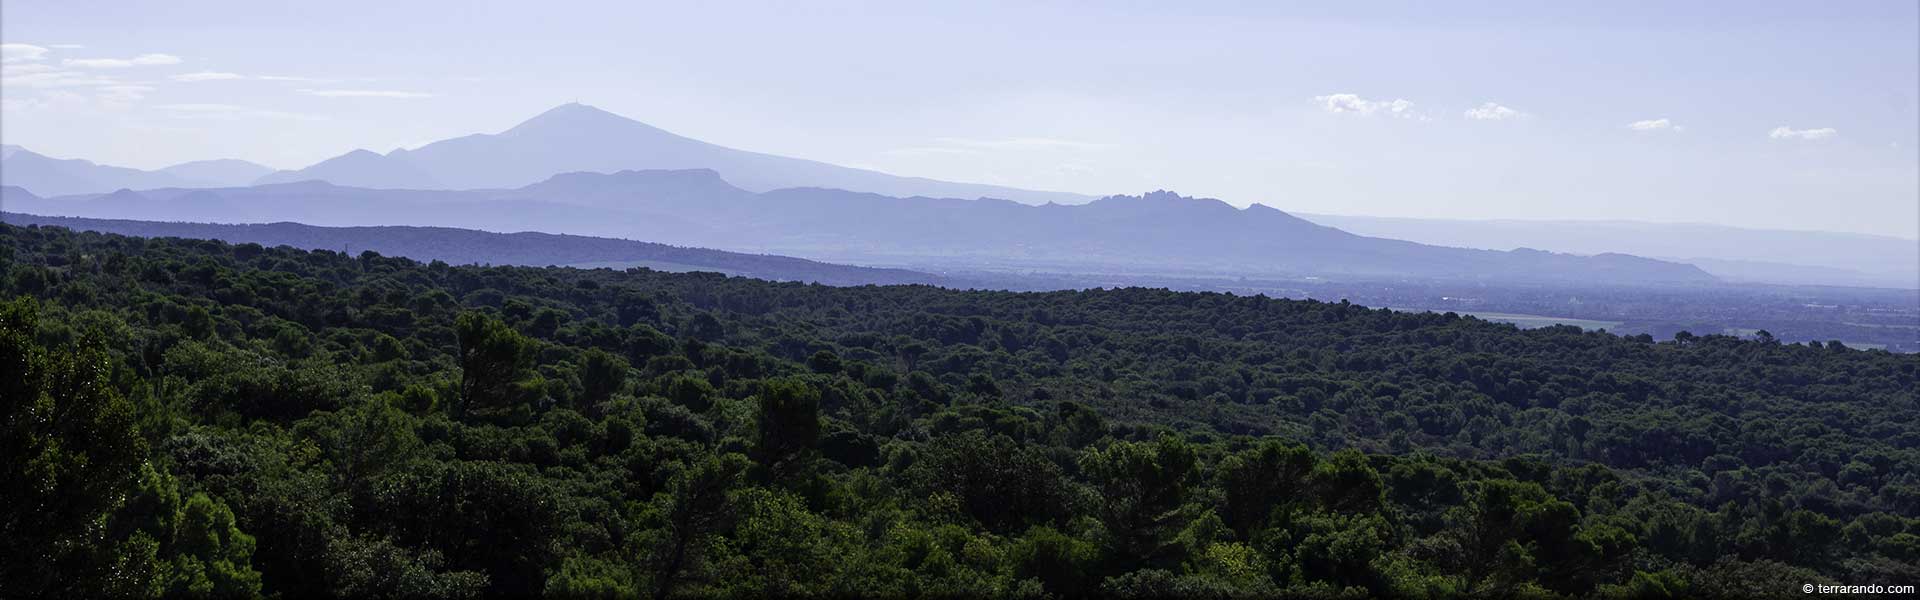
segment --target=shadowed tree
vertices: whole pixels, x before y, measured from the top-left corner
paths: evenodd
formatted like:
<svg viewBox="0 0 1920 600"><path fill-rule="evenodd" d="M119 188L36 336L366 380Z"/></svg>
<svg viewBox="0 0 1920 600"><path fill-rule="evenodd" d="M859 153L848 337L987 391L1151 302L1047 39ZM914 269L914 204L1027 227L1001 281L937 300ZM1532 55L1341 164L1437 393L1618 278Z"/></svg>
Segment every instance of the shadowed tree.
<svg viewBox="0 0 1920 600"><path fill-rule="evenodd" d="M997 532L1015 532L1027 526L1063 520L1069 501L1069 490L1059 467L1048 459L1036 448L1024 446L1003 435L990 436L979 429L937 438L928 445L910 475L924 492L952 494L960 503L963 511L988 529Z"/></svg>
<svg viewBox="0 0 1920 600"><path fill-rule="evenodd" d="M1287 445L1270 439L1254 449L1228 456L1216 467L1216 479L1223 495L1222 519L1244 540L1265 525L1275 506L1307 500L1308 480L1318 459L1303 445Z"/></svg>
<svg viewBox="0 0 1920 600"><path fill-rule="evenodd" d="M652 596L659 600L669 598L688 571L697 569L704 558L702 552L708 538L724 528L735 512L731 494L748 464L747 458L738 454L702 457L698 462L674 475L666 491L655 498L654 504L664 522L662 533L650 550L648 561L651 569Z"/></svg>
<svg viewBox="0 0 1920 600"><path fill-rule="evenodd" d="M808 358L807 363L809 369L816 373L830 374L840 372L842 368L841 358L830 350L821 350L816 352Z"/></svg>
<svg viewBox="0 0 1920 600"><path fill-rule="evenodd" d="M614 355L598 348L586 351L581 373L583 389L581 404L589 409L608 400L625 386L628 370L626 362Z"/></svg>
<svg viewBox="0 0 1920 600"><path fill-rule="evenodd" d="M455 325L461 371L459 417L478 409L504 407L520 395L519 383L527 378L533 364L532 342L499 319L480 312L466 312L457 317Z"/></svg>
<svg viewBox="0 0 1920 600"><path fill-rule="evenodd" d="M0 588L0 597L77 596L112 593L117 585L99 558L112 552L102 529L107 515L118 508L133 490L147 446L136 431L134 407L109 381L112 365L108 355L96 348L50 351L34 341L38 309L31 299L0 303L0 452L0 506Z"/></svg>
<svg viewBox="0 0 1920 600"><path fill-rule="evenodd" d="M755 459L767 468L776 480L798 472L818 444L821 431L819 412L819 392L803 381L791 379L780 379L767 382L758 396L757 435L754 449Z"/></svg>
<svg viewBox="0 0 1920 600"><path fill-rule="evenodd" d="M1312 485L1323 507L1336 512L1362 514L1378 512L1385 504L1384 485L1379 475L1367 462L1366 457L1357 451L1350 449L1335 453L1316 465L1311 474Z"/></svg>
<svg viewBox="0 0 1920 600"><path fill-rule="evenodd" d="M1163 551L1171 545L1173 536L1184 527L1186 514L1182 509L1196 466L1196 453L1186 442L1171 436L1163 436L1154 442L1122 442L1087 452L1080 461L1081 468L1099 496L1098 518L1106 526L1109 552L1123 572L1153 564L1165 557Z"/></svg>
<svg viewBox="0 0 1920 600"><path fill-rule="evenodd" d="M1062 442L1071 447L1082 448L1107 435L1107 424L1097 411L1080 402L1064 401L1056 404L1056 417L1060 423ZM1035 391L1044 393L1044 389Z"/></svg>

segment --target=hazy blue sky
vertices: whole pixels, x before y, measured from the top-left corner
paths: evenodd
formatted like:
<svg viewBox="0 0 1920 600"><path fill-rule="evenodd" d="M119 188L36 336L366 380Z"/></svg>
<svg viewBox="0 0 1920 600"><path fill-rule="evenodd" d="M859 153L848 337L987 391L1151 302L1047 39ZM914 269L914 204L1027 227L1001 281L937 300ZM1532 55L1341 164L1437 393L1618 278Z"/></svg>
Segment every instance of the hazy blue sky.
<svg viewBox="0 0 1920 600"><path fill-rule="evenodd" d="M577 100L713 143L912 175L1098 194L1164 189L1304 212L1427 217L1612 218L1920 235L1920 15L1913 0L1818 2L1459 2L1142 4L1029 2L907 7L905 3L770 5L707 3L415 2L121 2L6 0L0 21L6 60L0 138L46 154L148 168L194 159L237 157L293 168L361 147L383 151L469 133L498 131L556 104Z"/></svg>

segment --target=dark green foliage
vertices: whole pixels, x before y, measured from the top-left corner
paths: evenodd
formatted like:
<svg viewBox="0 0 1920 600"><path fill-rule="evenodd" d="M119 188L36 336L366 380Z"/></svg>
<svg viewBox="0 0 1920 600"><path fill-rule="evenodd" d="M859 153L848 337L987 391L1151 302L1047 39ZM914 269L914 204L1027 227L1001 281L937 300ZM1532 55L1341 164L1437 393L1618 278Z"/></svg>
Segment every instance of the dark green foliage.
<svg viewBox="0 0 1920 600"><path fill-rule="evenodd" d="M1273 511L1278 507L1292 507L1309 499L1309 477L1314 473L1317 460L1312 452L1303 445L1288 446L1270 439L1254 449L1240 452L1223 459L1215 470L1218 486L1223 496L1222 518L1242 539L1265 527Z"/></svg>
<svg viewBox="0 0 1920 600"><path fill-rule="evenodd" d="M1136 289L1027 294L906 287L841 288L646 271L469 267L188 240L149 240L0 225L0 392L4 392L0 596L307 595L445 597L553 595L634 598L760 596L999 597L1795 597L1805 581L1920 581L1920 424L1914 356L1702 335L1664 343L1561 328L1523 330L1449 315L1396 313L1334 303Z"/></svg>
<svg viewBox="0 0 1920 600"><path fill-rule="evenodd" d="M926 445L910 473L922 494L946 494L958 502L965 514L989 530L1001 532L1019 531L1029 525L1054 523L1067 515L1070 494L1060 468L1045 457L1038 449L1016 443L1004 436L993 436L983 431L973 430L941 437Z"/></svg>
<svg viewBox="0 0 1920 600"><path fill-rule="evenodd" d="M709 456L673 475L666 492L659 494L654 501L661 527L652 545L646 549L652 597L662 599L670 597L688 573L706 573L706 549L710 538L729 526L737 510L732 492L738 486L747 460L737 453L717 456Z"/></svg>
<svg viewBox="0 0 1920 600"><path fill-rule="evenodd" d="M831 374L842 371L842 364L839 357L829 350L820 350L809 357L807 361L808 366L814 373Z"/></svg>
<svg viewBox="0 0 1920 600"><path fill-rule="evenodd" d="M96 346L76 349L49 349L37 343L38 309L31 299L0 303L0 411L0 488L0 505L7 507L0 521L5 557L0 566L0 596L98 594L147 587L143 581L119 581L114 563L150 560L155 549L136 547L154 540L105 539L104 523L137 487L147 447L136 428L135 408L111 382L112 359ZM83 572L93 577L73 577Z"/></svg>
<svg viewBox="0 0 1920 600"><path fill-rule="evenodd" d="M754 448L756 458L778 477L793 473L818 445L821 429L819 410L819 392L803 381L792 379L766 381L757 397L756 440Z"/></svg>
<svg viewBox="0 0 1920 600"><path fill-rule="evenodd" d="M1195 477L1197 457L1193 449L1183 441L1170 436L1163 436L1152 442L1116 442L1103 449L1091 450L1082 456L1079 466L1090 481L1097 497L1095 513L1105 527L1108 550L1127 567L1164 564L1174 534L1185 525L1188 485Z"/></svg>
<svg viewBox="0 0 1920 600"><path fill-rule="evenodd" d="M595 348L586 351L581 373L582 390L579 400L582 405L591 407L607 401L616 393L622 390L626 383L628 366L625 361L606 351Z"/></svg>
<svg viewBox="0 0 1920 600"><path fill-rule="evenodd" d="M665 395L675 403L695 412L705 412L711 405L715 390L705 379L687 375L674 375L666 378Z"/></svg>
<svg viewBox="0 0 1920 600"><path fill-rule="evenodd" d="M478 413L490 409L503 409L527 397L529 390L525 382L534 363L532 342L495 317L479 312L468 312L459 315L454 324L461 375L459 397L463 413Z"/></svg>
<svg viewBox="0 0 1920 600"><path fill-rule="evenodd" d="M0 536L8 540L0 564L0 597L161 595L245 598L260 593L261 575L251 567L255 539L236 528L233 512L225 505L198 492L183 501L175 479L147 462L148 444L140 435L138 409L112 381L116 366L99 346L51 351L33 340L40 323L34 302L23 300L0 303L0 379L5 402L0 444L8 458L0 469L0 502L7 507L0 522Z"/></svg>

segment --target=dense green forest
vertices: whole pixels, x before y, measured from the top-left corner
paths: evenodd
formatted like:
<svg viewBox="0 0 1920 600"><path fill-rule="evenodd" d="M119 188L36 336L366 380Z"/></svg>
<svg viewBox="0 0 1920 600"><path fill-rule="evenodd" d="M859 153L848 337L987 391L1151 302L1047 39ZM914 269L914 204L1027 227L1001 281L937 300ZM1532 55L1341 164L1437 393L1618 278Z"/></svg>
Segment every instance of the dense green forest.
<svg viewBox="0 0 1920 600"><path fill-rule="evenodd" d="M474 266L185 239L149 239L0 224L0 393L4 393L0 596L282 595L694 597L739 596L1319 597L1800 597L1802 583L1920 583L1920 356L1724 336L1624 337L1563 327L1528 330L1445 314L1406 314L1336 303L1144 289L1019 293L904 286L840 288L689 273Z"/></svg>

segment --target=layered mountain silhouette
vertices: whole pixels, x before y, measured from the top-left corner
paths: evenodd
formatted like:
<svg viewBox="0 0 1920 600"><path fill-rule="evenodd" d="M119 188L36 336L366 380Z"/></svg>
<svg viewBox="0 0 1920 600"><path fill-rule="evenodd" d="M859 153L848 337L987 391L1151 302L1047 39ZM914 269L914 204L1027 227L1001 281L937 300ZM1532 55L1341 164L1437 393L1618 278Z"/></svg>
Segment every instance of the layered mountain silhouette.
<svg viewBox="0 0 1920 600"><path fill-rule="evenodd" d="M967 261L1008 260L1036 266L1166 265L1232 274L1244 271L1342 272L1356 263L1315 258L1332 248L1301 245L1317 233L1294 222L1287 229L1295 244L1281 257L1260 254L1276 243L1235 236L1273 236L1272 209L1237 210L1218 202L1158 202L1144 198L1130 209L1116 196L1093 215L1044 204L1085 204L1093 197L894 176L807 160L742 151L694 140L586 105L567 103L502 132L464 136L385 154L360 149L295 171L278 171L239 160L199 161L151 171L51 158L14 146L0 147L0 182L42 197L110 194L122 190L162 190L87 200L110 217L114 206L163 220L183 216L152 212L156 197L181 206L225 207L233 213L200 213L217 221L251 221L291 214L312 223L404 223L513 230L564 231L699 244L721 240L732 247L805 252L835 260L913 260L909 264L950 263L955 252ZM1435 246L1497 250L1532 248L1594 256L1593 265L1614 261L1614 251L1692 264L1729 281L1920 287L1920 266L1910 249L1914 240L1817 232L1757 232L1705 226L1593 222L1448 221L1309 215L1306 219L1378 240L1365 253L1383 261L1391 238ZM965 226L898 224L856 232L832 227L833 218L960 220ZM848 214L789 214L769 201L865 206ZM1155 206L1174 211L1156 232L1114 230L1128 218L1150 220ZM269 199L262 207L226 203L236 188L258 182ZM1143 258L1127 256L1158 234L1198 223L1161 244L1174 247ZM1483 254L1448 258L1469 261L1458 269L1430 272L1435 278L1487 271ZM1031 237L1107 227L1105 239ZM776 217L814 228L783 233L758 223ZM1032 213L993 199L961 210L980 197L1043 205ZM975 248L954 237L1004 241L1005 247ZM1405 268L1367 268L1366 273L1421 273ZM219 188L214 195L183 197L192 188ZM1351 250L1355 243L1335 235L1325 243ZM714 203L739 213L716 218ZM1504 252L1509 262L1529 252ZM902 199L928 206L895 206ZM297 207L300 197L318 204Z"/></svg>
<svg viewBox="0 0 1920 600"><path fill-rule="evenodd" d="M20 187L41 195L61 195L108 192L120 189L146 189L168 187L221 187L246 185L264 175L273 172L271 168L242 160L228 159L190 162L153 171L99 164L84 159L55 159L18 146L6 145L0 152L0 184Z"/></svg>
<svg viewBox="0 0 1920 600"><path fill-rule="evenodd" d="M34 214L153 220L252 223L291 221L315 225L434 225L494 231L538 231L639 239L673 244L775 253L836 262L931 265L959 268L1034 268L1155 274L1259 275L1632 283L1709 283L1715 279L1695 266L1618 254L1585 256L1529 250L1497 251L1445 247L1357 235L1318 225L1261 204L1241 210L1218 200L1190 198L1162 191L1135 196L1111 196L1082 205L1027 205L1005 200L901 197L823 188L787 188L758 193L734 186L712 169L568 173L516 189L451 191L371 189L310 182L218 189L167 189L42 199L20 190L6 190L8 211Z"/></svg>
<svg viewBox="0 0 1920 600"><path fill-rule="evenodd" d="M470 135L431 143L413 150L399 149L384 155L361 149L297 170L274 173L257 180L262 184L320 180L339 185L378 188L429 189L517 188L569 172L611 173L624 170L709 168L727 174L728 180L745 190L758 191L807 186L852 190L899 196L917 195L961 198L996 197L1031 203L1079 203L1092 199L1086 196L899 176L802 159L732 149L689 138L577 102L556 107L501 133Z"/></svg>
<svg viewBox="0 0 1920 600"><path fill-rule="evenodd" d="M187 181L200 183L212 187L228 187L249 185L260 178L276 171L272 168L248 161L236 159L216 159L186 162L160 169L159 172L173 175Z"/></svg>

